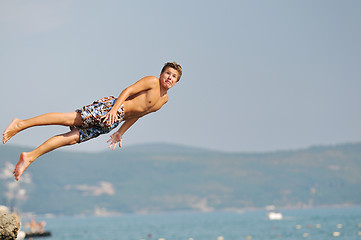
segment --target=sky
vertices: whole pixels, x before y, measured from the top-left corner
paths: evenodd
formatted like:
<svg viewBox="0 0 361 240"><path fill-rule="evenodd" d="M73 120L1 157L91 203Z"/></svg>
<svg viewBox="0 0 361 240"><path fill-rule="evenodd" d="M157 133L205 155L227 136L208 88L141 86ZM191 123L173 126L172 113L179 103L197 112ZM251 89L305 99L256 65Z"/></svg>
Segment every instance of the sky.
<svg viewBox="0 0 361 240"><path fill-rule="evenodd" d="M123 89L146 75L158 76L165 61L176 61L183 66L183 75L179 83L169 91L169 102L159 111L146 116L138 121L123 137L123 147L146 143L170 143L230 152L258 152L301 149L316 145L333 145L361 141L361 0L306 0L302 1L288 0L213 0L185 1L137 0L133 1L53 0L16 1L2 0L0 4L0 70L1 94L3 101L0 123L0 129L4 131L13 118L25 119L49 112L71 112L100 98L112 95L117 97ZM13 137L7 144L36 147L50 137L68 131L64 126L47 126L28 129ZM109 134L87 142L64 148L73 151L99 151L107 149Z"/></svg>

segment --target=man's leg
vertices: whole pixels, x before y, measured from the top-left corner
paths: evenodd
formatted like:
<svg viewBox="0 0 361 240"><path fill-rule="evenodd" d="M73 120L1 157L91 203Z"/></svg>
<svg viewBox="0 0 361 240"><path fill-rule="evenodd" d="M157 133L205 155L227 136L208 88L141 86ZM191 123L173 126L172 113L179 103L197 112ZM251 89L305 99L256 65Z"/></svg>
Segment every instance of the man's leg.
<svg viewBox="0 0 361 240"><path fill-rule="evenodd" d="M82 121L81 114L77 112L63 113L59 113L53 112L55 113L49 113L25 120L15 118L3 133L3 143L5 143L12 137L19 132L30 127L36 126L51 125L77 126L81 125Z"/></svg>
<svg viewBox="0 0 361 240"><path fill-rule="evenodd" d="M30 152L25 152L21 153L20 158L13 173L15 177L16 180L18 181L23 172L28 168L28 166L40 156L46 153L61 147L74 144L78 142L80 138L78 129L73 129L73 130L67 133L55 136L49 139L42 144L37 148L34 150Z"/></svg>

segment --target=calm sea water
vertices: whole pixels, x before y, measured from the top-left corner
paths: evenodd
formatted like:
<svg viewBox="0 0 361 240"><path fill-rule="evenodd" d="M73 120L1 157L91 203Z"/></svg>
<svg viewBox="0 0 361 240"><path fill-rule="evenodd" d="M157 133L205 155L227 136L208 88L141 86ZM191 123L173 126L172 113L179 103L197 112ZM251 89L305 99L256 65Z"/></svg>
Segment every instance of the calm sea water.
<svg viewBox="0 0 361 240"><path fill-rule="evenodd" d="M351 240L356 239L361 240L361 206L351 208L330 208L314 209L292 210L282 211L284 217L283 220L268 220L265 211L253 211L240 214L227 212L199 213L180 213L145 215L128 215L112 217L59 217L48 219L36 219L47 221L46 230L52 231L52 237L43 238L49 240L139 240L157 240L162 238L168 240L218 240L221 236L225 240L271 240L280 239L295 240L300 239L311 240ZM332 236L338 232L338 237Z"/></svg>

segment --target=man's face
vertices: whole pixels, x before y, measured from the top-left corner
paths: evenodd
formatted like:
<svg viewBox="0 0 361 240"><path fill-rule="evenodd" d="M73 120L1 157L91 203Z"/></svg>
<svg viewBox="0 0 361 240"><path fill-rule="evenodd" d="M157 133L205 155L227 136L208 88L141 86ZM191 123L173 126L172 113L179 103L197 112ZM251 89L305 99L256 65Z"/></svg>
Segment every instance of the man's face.
<svg viewBox="0 0 361 240"><path fill-rule="evenodd" d="M170 67L169 67L162 73L161 73L160 77L161 83L164 88L169 89L175 85L176 85L178 78L179 74L177 70Z"/></svg>

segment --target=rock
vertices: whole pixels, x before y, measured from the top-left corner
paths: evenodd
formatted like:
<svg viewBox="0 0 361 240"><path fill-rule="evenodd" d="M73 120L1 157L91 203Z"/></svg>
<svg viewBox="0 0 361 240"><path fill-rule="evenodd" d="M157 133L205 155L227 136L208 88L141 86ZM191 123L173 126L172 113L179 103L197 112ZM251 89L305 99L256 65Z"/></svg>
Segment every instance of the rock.
<svg viewBox="0 0 361 240"><path fill-rule="evenodd" d="M20 221L18 217L14 214L0 214L0 239L3 240L16 240L20 226Z"/></svg>

